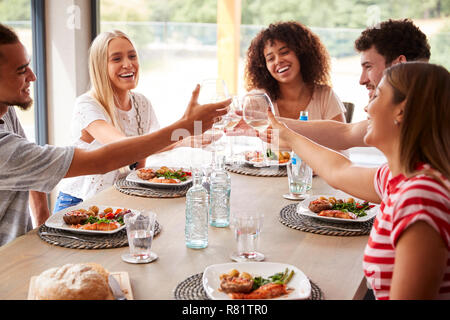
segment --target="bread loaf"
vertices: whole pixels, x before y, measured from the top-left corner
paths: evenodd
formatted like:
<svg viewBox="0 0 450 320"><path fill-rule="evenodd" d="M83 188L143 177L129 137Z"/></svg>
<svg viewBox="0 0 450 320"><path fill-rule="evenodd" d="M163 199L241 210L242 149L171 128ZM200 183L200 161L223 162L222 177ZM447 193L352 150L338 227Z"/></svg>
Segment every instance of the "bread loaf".
<svg viewBox="0 0 450 320"><path fill-rule="evenodd" d="M42 300L110 300L114 299L109 287L107 278L109 274L101 265L90 263L84 264L67 264L63 266L49 269L43 272L36 278L35 285L35 294L37 299Z"/></svg>

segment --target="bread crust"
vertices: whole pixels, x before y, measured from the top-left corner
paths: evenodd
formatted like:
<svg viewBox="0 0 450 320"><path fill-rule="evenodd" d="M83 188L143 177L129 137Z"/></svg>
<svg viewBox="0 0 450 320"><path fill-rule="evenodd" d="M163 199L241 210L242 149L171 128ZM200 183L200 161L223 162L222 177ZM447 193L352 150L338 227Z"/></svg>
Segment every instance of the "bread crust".
<svg viewBox="0 0 450 320"><path fill-rule="evenodd" d="M110 300L114 299L108 284L108 272L101 266L97 264L88 263L86 264L68 264L58 267L49 269L41 273L37 278L35 284L35 294L37 299L44 300Z"/></svg>

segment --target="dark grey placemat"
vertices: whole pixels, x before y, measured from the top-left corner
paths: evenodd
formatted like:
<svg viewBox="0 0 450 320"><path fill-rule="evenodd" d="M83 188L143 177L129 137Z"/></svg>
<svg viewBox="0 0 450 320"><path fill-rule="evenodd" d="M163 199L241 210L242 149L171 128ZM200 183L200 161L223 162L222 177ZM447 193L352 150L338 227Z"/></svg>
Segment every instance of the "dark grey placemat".
<svg viewBox="0 0 450 320"><path fill-rule="evenodd" d="M253 176L268 177L283 177L287 176L287 171L286 166L274 166L258 168L247 164L229 164L225 166L226 170L234 173Z"/></svg>
<svg viewBox="0 0 450 320"><path fill-rule="evenodd" d="M113 234L97 235L75 233L48 227L44 225L41 225L38 230L38 236L44 241L50 244L67 248L78 249L103 249L116 248L128 246L128 242L126 230L125 228ZM61 235L73 236L86 241L59 236L47 235L41 234L44 232L55 233ZM161 225L156 221L154 234L155 238L161 231Z"/></svg>
<svg viewBox="0 0 450 320"><path fill-rule="evenodd" d="M311 217L301 215L297 213L297 204L289 204L281 210L279 219L281 223L291 228L302 231L325 235L336 236L358 236L370 234L374 219L365 222L337 223L329 222ZM346 230L338 230L333 228L340 228Z"/></svg>
<svg viewBox="0 0 450 320"><path fill-rule="evenodd" d="M189 277L178 284L174 290L174 298L177 300L209 300L209 298L204 290L202 281L203 273L199 273ZM323 300L324 298L323 292L321 290L314 282L310 281L311 285L311 296L307 300Z"/></svg>
<svg viewBox="0 0 450 320"><path fill-rule="evenodd" d="M119 191L123 193L128 195L144 197L153 198L171 198L184 197L189 189L192 185L192 182L182 186L175 186L168 188L167 187L161 188L153 187L145 185L138 184L133 182L127 181L126 178L122 178L114 183L114 187Z"/></svg>

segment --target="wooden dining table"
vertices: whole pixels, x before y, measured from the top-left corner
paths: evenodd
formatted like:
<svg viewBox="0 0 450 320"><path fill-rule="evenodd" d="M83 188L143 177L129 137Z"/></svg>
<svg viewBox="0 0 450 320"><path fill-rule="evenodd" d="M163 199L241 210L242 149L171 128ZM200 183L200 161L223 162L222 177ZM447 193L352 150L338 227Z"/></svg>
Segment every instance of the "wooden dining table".
<svg viewBox="0 0 450 320"><path fill-rule="evenodd" d="M231 227L221 228L209 227L208 234L209 245L204 249L191 249L186 247L184 235L185 221L185 197L173 198L148 198L127 195L111 187L85 201L86 205L101 205L141 209L150 209L155 212L162 231L153 239L152 250L160 257L150 264L130 264L122 261L121 255L129 251L128 246L117 248L93 250L66 248L50 244L40 239L37 228L0 248L0 299L22 300L27 299L31 278L50 268L70 263L94 262L103 265L109 272L128 272L133 296L137 300L167 300L174 299L174 290L179 283L191 276L202 272L210 265L232 262L229 255L237 248ZM265 254L265 261L285 263L295 266L320 288L325 299L339 300L362 299L367 291L362 266L364 248L368 240L368 236L329 236L300 231L286 226L279 221L280 210L293 202L282 197L288 190L287 177L260 177L231 173L231 213L250 211L264 213L264 221L260 241L260 250ZM311 194L318 195L323 194L347 197L345 193L331 188L321 177L314 177Z"/></svg>

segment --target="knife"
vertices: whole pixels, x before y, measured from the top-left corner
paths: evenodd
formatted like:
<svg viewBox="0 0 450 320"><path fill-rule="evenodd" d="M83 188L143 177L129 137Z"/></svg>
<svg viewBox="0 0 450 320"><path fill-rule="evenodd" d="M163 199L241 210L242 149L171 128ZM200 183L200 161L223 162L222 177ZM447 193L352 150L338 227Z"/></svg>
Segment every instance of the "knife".
<svg viewBox="0 0 450 320"><path fill-rule="evenodd" d="M109 286L116 300L127 300L118 282L111 273L108 277L108 280Z"/></svg>

